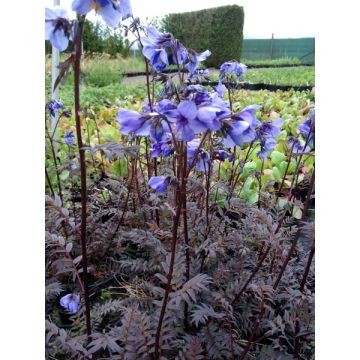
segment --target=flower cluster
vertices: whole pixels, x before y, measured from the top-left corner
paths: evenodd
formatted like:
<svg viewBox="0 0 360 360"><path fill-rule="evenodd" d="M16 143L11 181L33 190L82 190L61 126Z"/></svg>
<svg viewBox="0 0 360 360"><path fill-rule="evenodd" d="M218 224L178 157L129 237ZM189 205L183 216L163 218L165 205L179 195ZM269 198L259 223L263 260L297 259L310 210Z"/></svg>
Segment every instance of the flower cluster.
<svg viewBox="0 0 360 360"><path fill-rule="evenodd" d="M230 61L222 64L220 68L220 77L219 75L220 80L222 80L226 77L236 76L234 77L239 78L248 70L247 66L241 63L234 61Z"/></svg>
<svg viewBox="0 0 360 360"><path fill-rule="evenodd" d="M194 74L200 63L208 58L212 53L208 50L204 51L203 53L199 54L192 50L188 50L183 44L176 39L173 38L172 34L158 32L156 28L152 26L146 27L147 37L142 37L140 40L143 47L143 55L150 61L151 65L156 72L162 72L169 65L168 52L172 55L173 63L180 65L184 65L187 70L192 74Z"/></svg>
<svg viewBox="0 0 360 360"><path fill-rule="evenodd" d="M179 142L184 142L184 149L186 149L189 168L205 173L209 170L213 160L224 161L234 161L234 153L228 150L234 147L252 144L258 142L260 146L259 158L264 158L276 145L276 138L280 133L281 119L277 119L273 123L266 121L260 122L256 117L256 111L262 108L258 105L250 105L234 113L230 108L230 103L222 99L227 89L222 83L222 79L240 78L248 68L244 65L235 61L229 61L221 65L218 85L211 90L196 84L176 86L169 77L164 82L164 89L161 93L162 100L145 104L141 111L119 109L116 119L120 126L121 135L129 135L129 142L133 142L134 136L145 136L151 138L151 147L150 154L152 158L168 157L175 153L179 150ZM199 80L208 76L209 72L198 68L201 62L207 59L211 54L209 50L199 53L186 47L169 33L161 33L154 26L146 27L146 36L139 39L143 48L143 55L149 60L151 65L156 72L162 72L169 64L169 58L189 71L189 81ZM125 18L131 14L131 8L127 2L109 1L85 1L75 0L72 8L83 16L93 8L104 17L110 26L114 25L121 18ZM166 191L170 184L170 176L153 176L147 184L154 190L161 193ZM220 140L210 152L199 138L209 136L213 131ZM71 145L75 142L75 135L70 131L64 135L66 144ZM114 16L113 22L108 21L110 16ZM299 131L306 132L305 125Z"/></svg>
<svg viewBox="0 0 360 360"><path fill-rule="evenodd" d="M203 86L192 84L175 89L170 80L165 82L165 88L162 94L165 98L157 103L147 104L139 111L120 109L116 118L120 126L121 133L125 135L147 136L152 140L151 157L155 158L171 156L177 148L176 142L183 141L187 152L188 167L204 173L209 170L212 160L227 161L234 161L234 154L227 150L236 146L250 145L256 142L260 145L259 158L265 158L276 145L275 138L279 135L282 122L280 118L272 122L266 121L260 122L256 117L256 111L262 108L258 105L250 105L235 113L230 110L230 103L222 99L227 89L222 83L222 79L234 77L240 78L248 68L244 65L234 61L230 61L221 65L220 71L219 84L210 91ZM174 62L183 65L190 73L189 80L197 80L208 75L208 70L198 70L199 64L211 54L208 50L200 54L192 50L189 50L169 33L161 33L151 26L147 28L147 37L142 37L143 53L150 62L155 71L160 72L164 70L169 63L169 49ZM170 184L169 176L154 176L149 181L148 185L156 191L161 193L165 192ZM211 152L207 150L199 138L214 131L220 139Z"/></svg>

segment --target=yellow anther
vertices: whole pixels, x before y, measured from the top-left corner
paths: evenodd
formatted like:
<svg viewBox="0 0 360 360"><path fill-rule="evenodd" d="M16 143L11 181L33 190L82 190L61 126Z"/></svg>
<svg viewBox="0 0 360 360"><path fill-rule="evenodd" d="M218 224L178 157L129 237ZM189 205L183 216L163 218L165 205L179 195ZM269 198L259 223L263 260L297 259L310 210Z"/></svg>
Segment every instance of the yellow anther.
<svg viewBox="0 0 360 360"><path fill-rule="evenodd" d="M101 11L101 6L97 3L94 1L92 1L90 5L92 9L93 9L97 12L99 12L100 9Z"/></svg>

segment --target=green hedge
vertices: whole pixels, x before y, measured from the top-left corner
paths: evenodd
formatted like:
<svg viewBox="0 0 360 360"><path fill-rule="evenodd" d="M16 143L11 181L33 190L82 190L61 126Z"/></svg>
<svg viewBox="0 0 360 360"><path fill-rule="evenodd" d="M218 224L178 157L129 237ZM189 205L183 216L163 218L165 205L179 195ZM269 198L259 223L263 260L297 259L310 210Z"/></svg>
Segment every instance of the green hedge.
<svg viewBox="0 0 360 360"><path fill-rule="evenodd" d="M207 66L218 67L224 62L230 60L240 60L242 52L244 15L243 7L232 5L191 12L172 14L167 15L163 20L162 26L164 31L171 33L187 47L199 52L209 49L212 53L206 63Z"/></svg>

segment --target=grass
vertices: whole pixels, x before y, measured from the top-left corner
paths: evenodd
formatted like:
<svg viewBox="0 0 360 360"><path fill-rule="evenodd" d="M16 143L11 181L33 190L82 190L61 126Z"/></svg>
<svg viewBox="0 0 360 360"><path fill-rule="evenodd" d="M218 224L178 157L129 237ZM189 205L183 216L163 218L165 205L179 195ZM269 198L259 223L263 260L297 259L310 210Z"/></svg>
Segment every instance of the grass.
<svg viewBox="0 0 360 360"><path fill-rule="evenodd" d="M297 58L292 58L286 57L284 58L272 59L258 60L254 60L242 59L241 62L247 65L260 65L258 66L265 65L271 65L275 66L282 65L300 65L301 61Z"/></svg>
<svg viewBox="0 0 360 360"><path fill-rule="evenodd" d="M315 85L315 67L307 67L302 67L277 68L255 69L250 69L244 74L243 81L251 83L261 83L281 85L304 86L310 86Z"/></svg>
<svg viewBox="0 0 360 360"><path fill-rule="evenodd" d="M144 82L141 78L133 84L129 85L122 84L122 73L127 72L144 71L144 64L142 58L130 58L124 59L120 57L115 60L104 54L92 56L85 56L82 62L82 72L81 101L84 105L88 103L102 105L116 102L120 99L134 100L146 97ZM254 83L264 83L277 85L308 86L313 86L315 83L315 67L311 67L299 66L299 67L255 69L249 69L245 74L243 78L243 82ZM59 92L60 98L66 107L72 107L73 103L73 76L71 71L69 77L60 85ZM50 98L51 64L51 60L47 56L45 65L46 67L46 97ZM218 71L216 70L211 73L211 78L214 82L218 80ZM64 53L61 60L65 60Z"/></svg>
<svg viewBox="0 0 360 360"><path fill-rule="evenodd" d="M250 69L246 72L242 78L242 81L254 84L259 83L263 83L273 85L305 86L315 86L315 67L300 66L298 67L269 68L259 69ZM218 81L218 71L214 71L211 75L211 81Z"/></svg>

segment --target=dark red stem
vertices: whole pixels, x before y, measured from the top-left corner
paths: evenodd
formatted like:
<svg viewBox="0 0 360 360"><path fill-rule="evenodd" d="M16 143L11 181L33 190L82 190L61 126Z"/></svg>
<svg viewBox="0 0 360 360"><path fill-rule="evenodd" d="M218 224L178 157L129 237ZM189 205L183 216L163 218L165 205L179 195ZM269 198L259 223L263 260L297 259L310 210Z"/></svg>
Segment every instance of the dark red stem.
<svg viewBox="0 0 360 360"><path fill-rule="evenodd" d="M91 334L91 328L90 309L88 285L87 255L86 238L87 212L87 193L86 174L85 151L83 147L81 127L80 110L80 66L82 47L82 38L84 19L80 19L78 23L78 27L76 36L75 47L74 74L74 89L75 113L76 129L80 161L81 183L81 245L82 253L83 275L84 294L85 306L86 328L86 332L89 337Z"/></svg>

